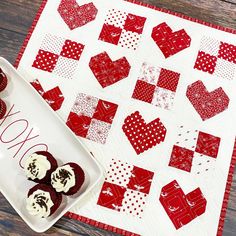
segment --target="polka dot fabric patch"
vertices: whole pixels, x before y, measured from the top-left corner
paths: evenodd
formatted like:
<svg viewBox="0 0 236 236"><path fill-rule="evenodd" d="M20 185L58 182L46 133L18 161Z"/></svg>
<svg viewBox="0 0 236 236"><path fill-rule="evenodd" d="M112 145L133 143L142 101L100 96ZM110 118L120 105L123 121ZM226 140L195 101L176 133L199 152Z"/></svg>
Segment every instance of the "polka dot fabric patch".
<svg viewBox="0 0 236 236"><path fill-rule="evenodd" d="M232 80L235 76L236 72L236 45L231 44L213 39L208 37L203 37L201 41L200 49L194 66L195 69L208 73L217 77L220 78Z"/></svg>
<svg viewBox="0 0 236 236"><path fill-rule="evenodd" d="M153 177L154 177L154 172L141 168L119 160L113 159L109 167L105 181L100 192L97 204L104 207L121 212L134 217L141 218L144 211L150 190Z"/></svg>
<svg viewBox="0 0 236 236"><path fill-rule="evenodd" d="M197 60L195 64L195 69L202 70L204 72L208 72L209 74L213 74L215 71L217 61L217 57L215 56L211 56L211 55L204 52L200 51L198 55Z"/></svg>
<svg viewBox="0 0 236 236"><path fill-rule="evenodd" d="M119 10L114 9L110 9L106 17L105 22L102 28L99 38L99 40L116 45L118 45L124 48L135 50L138 48L138 47L146 20L146 18L132 14L127 13Z"/></svg>
<svg viewBox="0 0 236 236"><path fill-rule="evenodd" d="M34 61L32 66L36 68L44 71L51 72L55 69L56 64L58 60L59 56L50 52L45 51L40 49L36 57L35 61Z"/></svg>
<svg viewBox="0 0 236 236"><path fill-rule="evenodd" d="M62 50L60 54L60 56L62 56L66 58L71 58L75 60L79 60L84 48L84 45L80 44L81 43L74 42L70 40L66 40L62 48Z"/></svg>
<svg viewBox="0 0 236 236"><path fill-rule="evenodd" d="M149 103L153 105L167 110L171 110L173 106L175 95L178 85L180 77L179 73L166 69L155 66L150 65L146 63L143 63L141 68L140 73L133 92L132 98L145 102Z"/></svg>
<svg viewBox="0 0 236 236"><path fill-rule="evenodd" d="M162 123L159 118L156 119L147 124L142 117L138 111L136 111L130 115L126 118L122 127L123 131L127 137L129 141L138 155L159 144L165 140L166 133L166 129Z"/></svg>
<svg viewBox="0 0 236 236"><path fill-rule="evenodd" d="M78 62L84 49L84 45L74 41L70 40L63 39L62 37L58 37L53 35L47 34L42 42L41 47L32 65L32 67L45 71L56 74L57 76L66 78L73 79L74 74L76 69L78 65Z"/></svg>

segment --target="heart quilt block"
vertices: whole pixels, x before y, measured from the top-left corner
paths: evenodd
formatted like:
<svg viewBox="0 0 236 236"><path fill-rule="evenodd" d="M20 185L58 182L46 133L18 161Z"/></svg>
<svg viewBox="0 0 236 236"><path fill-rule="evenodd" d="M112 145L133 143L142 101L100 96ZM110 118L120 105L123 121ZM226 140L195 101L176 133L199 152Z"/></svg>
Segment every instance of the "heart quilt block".
<svg viewBox="0 0 236 236"><path fill-rule="evenodd" d="M196 82L188 86L186 94L187 97L193 106L200 116L203 121L209 119L226 110L228 107L230 99L221 87L213 91L209 92L206 88L202 81L196 81Z"/></svg>
<svg viewBox="0 0 236 236"><path fill-rule="evenodd" d="M89 65L94 75L102 87L104 88L113 84L127 77L128 77L131 67L129 63L125 57L123 57L115 61L112 61L108 54L105 52L103 52L91 58Z"/></svg>
<svg viewBox="0 0 236 236"><path fill-rule="evenodd" d="M94 4L91 2L83 5L79 5L76 0L62 0L58 8L58 11L61 17L71 30L75 29L79 27L83 26L92 21L95 20L98 11Z"/></svg>
<svg viewBox="0 0 236 236"><path fill-rule="evenodd" d="M158 118L154 120L149 123L146 123L138 111L136 111L130 115L126 118L122 127L123 131L127 137L134 149L138 155L164 141L165 139L166 133L166 129L162 123L159 118Z"/></svg>
<svg viewBox="0 0 236 236"><path fill-rule="evenodd" d="M153 28L152 35L151 35L153 39L165 57L165 58L169 58L169 57L174 55L189 47L190 47L191 42L191 38L190 37L184 29L182 29L179 31L174 32L169 26L166 22L163 23Z"/></svg>

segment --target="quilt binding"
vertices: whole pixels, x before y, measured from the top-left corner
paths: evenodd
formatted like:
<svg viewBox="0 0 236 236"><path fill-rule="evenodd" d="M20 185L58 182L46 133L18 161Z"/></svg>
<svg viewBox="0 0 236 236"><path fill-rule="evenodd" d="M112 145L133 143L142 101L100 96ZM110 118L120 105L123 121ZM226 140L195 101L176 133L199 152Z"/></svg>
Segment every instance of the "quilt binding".
<svg viewBox="0 0 236 236"><path fill-rule="evenodd" d="M223 203L222 204L217 233L216 236L222 236L223 230L227 209L230 193L230 191L233 180L234 169L236 164L236 137L235 140L229 171L224 195ZM174 12L170 10L156 7L147 3L144 3L137 0L123 0L128 2L142 6L161 12L176 16L177 17L213 28L219 30L229 33L236 34L236 30L229 28L210 23L205 21L190 17L180 13ZM139 234L133 233L98 221L70 212L66 212L65 216L79 221L93 226L98 228L122 235L127 236L140 236ZM14 64L15 68L18 68L20 62L30 39L44 9L48 1L49 0L43 0L29 30L21 48L18 54Z"/></svg>

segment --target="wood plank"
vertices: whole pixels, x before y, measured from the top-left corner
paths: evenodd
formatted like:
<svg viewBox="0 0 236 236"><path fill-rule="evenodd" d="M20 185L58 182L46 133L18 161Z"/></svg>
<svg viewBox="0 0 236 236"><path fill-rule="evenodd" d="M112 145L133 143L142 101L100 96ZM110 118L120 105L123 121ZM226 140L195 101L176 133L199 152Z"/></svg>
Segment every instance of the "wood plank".
<svg viewBox="0 0 236 236"><path fill-rule="evenodd" d="M23 42L25 38L25 35L16 33L11 31L0 29L0 56L5 58L13 64L20 49Z"/></svg>
<svg viewBox="0 0 236 236"><path fill-rule="evenodd" d="M223 26L232 28L236 28L236 0L232 0L231 3L226 1L218 0L190 0L192 1L184 0L173 1L167 0L142 0L142 2L150 3L161 8L164 8L172 11L181 13L188 16L216 24Z"/></svg>
<svg viewBox="0 0 236 236"><path fill-rule="evenodd" d="M28 32L28 28L30 27L37 11L42 1L43 0L33 0L35 1L27 0L9 0L5 1L0 1L0 29L4 29L19 33L20 34L24 35Z"/></svg>

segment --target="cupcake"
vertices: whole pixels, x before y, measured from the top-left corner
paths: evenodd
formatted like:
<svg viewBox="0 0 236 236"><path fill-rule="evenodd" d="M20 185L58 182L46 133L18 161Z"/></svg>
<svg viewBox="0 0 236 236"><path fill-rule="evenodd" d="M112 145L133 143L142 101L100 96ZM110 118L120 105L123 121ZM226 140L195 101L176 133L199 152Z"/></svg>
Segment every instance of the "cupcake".
<svg viewBox="0 0 236 236"><path fill-rule="evenodd" d="M61 194L56 192L51 186L44 184L37 184L37 185L30 189L26 200L26 209L28 210L29 214L43 218L45 218L53 214L59 207L62 201L62 196Z"/></svg>
<svg viewBox="0 0 236 236"><path fill-rule="evenodd" d="M54 189L58 192L60 192L66 195L72 195L78 192L84 182L85 176L83 169L77 164L75 163L68 163L58 168L52 173L51 178L51 184Z"/></svg>
<svg viewBox="0 0 236 236"><path fill-rule="evenodd" d="M27 158L24 166L24 170L28 179L33 181L37 183L50 183L51 173L56 170L57 166L58 167L56 159L48 152L44 151L39 151L34 153Z"/></svg>
<svg viewBox="0 0 236 236"><path fill-rule="evenodd" d="M5 116L6 112L7 109L6 104L3 100L0 99L0 119L1 119Z"/></svg>
<svg viewBox="0 0 236 236"><path fill-rule="evenodd" d="M6 76L0 67L0 92L1 92L6 88L7 84L8 80L7 82L7 77Z"/></svg>

